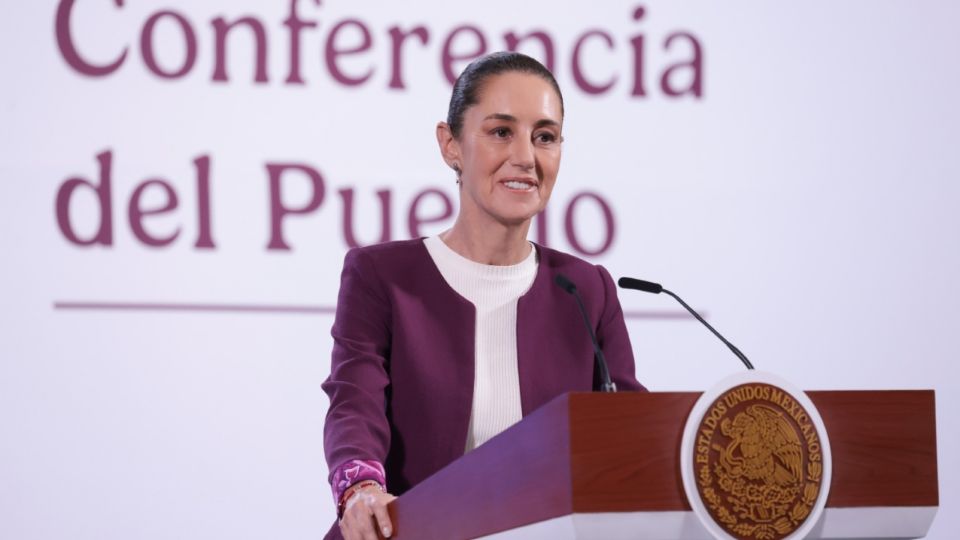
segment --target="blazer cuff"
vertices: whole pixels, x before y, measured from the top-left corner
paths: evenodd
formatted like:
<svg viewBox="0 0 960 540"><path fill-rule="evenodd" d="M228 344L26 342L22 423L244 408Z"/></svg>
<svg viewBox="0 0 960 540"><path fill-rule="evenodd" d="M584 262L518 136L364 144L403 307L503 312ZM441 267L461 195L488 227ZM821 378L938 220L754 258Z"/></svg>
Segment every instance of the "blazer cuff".
<svg viewBox="0 0 960 540"><path fill-rule="evenodd" d="M386 490L386 477L384 467L380 462L373 460L350 460L339 466L334 472L331 483L335 505L339 505L342 496L349 487L359 482L367 480L372 480L378 483Z"/></svg>

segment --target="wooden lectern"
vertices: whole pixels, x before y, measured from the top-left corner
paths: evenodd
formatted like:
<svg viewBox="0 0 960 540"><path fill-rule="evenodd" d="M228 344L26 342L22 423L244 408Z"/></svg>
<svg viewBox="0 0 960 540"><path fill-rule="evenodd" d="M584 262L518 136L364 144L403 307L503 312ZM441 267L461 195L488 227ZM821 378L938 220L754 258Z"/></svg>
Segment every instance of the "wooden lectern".
<svg viewBox="0 0 960 540"><path fill-rule="evenodd" d="M574 393L558 397L500 435L441 470L394 501L389 507L398 540L458 539L490 536L496 538L619 538L706 539L711 537L688 505L680 474L680 443L686 419L700 393ZM934 391L807 391L823 419L832 448L833 472L826 508L808 538L915 538L925 536L938 507L938 489Z"/></svg>

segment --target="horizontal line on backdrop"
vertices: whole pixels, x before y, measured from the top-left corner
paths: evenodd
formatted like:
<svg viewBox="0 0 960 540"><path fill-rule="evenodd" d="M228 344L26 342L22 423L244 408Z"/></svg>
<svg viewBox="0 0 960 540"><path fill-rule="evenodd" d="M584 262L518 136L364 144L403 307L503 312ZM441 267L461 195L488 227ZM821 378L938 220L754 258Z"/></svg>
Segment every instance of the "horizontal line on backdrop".
<svg viewBox="0 0 960 540"><path fill-rule="evenodd" d="M624 317L627 319L644 319L667 320L675 320L694 319L693 315L686 311L680 310L671 311L661 310L624 310ZM698 311L699 315L705 319L709 317L706 311Z"/></svg>
<svg viewBox="0 0 960 540"><path fill-rule="evenodd" d="M193 303L160 303L138 302L79 302L57 301L53 305L54 309L65 310L131 311L204 312L235 313L241 312L252 313L279 313L302 314L335 314L335 308L330 306L280 305L266 304L215 304Z"/></svg>
<svg viewBox="0 0 960 540"><path fill-rule="evenodd" d="M169 312L253 313L282 314L303 314L322 315L335 313L335 306L289 305L267 304L225 304L144 302L54 301L53 308L57 310L112 311ZM632 311L624 311L624 318L631 319L666 320L693 319L691 315L685 311ZM700 315L706 317L705 312Z"/></svg>

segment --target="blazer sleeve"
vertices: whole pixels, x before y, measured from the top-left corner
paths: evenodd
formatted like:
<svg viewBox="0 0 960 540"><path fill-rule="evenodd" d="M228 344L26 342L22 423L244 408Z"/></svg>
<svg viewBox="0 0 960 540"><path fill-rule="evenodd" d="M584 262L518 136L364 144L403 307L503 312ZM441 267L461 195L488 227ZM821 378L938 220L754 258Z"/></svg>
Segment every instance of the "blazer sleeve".
<svg viewBox="0 0 960 540"><path fill-rule="evenodd" d="M646 391L645 387L637 380L635 373L635 361L621 306L617 294L617 289L609 272L602 266L597 265L597 269L600 275L604 293L603 311L596 332L598 341L606 359L612 380L619 391Z"/></svg>
<svg viewBox="0 0 960 540"><path fill-rule="evenodd" d="M391 334L391 306L383 284L369 255L360 248L347 252L344 262L334 324L332 330L333 344L330 375L321 386L331 400L324 427L324 448L332 482L334 472L351 460L371 460L384 464L390 445L390 425L386 414Z"/></svg>

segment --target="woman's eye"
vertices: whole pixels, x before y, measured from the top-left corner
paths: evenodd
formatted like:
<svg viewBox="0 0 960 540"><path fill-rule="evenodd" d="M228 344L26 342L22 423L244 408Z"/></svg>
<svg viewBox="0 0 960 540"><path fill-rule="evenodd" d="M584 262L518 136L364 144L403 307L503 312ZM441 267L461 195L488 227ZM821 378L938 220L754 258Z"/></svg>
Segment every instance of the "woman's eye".
<svg viewBox="0 0 960 540"><path fill-rule="evenodd" d="M537 142L544 144L552 143L557 140L556 136L550 133L539 133L535 138Z"/></svg>
<svg viewBox="0 0 960 540"><path fill-rule="evenodd" d="M491 133L496 137L500 138L504 138L510 135L510 129L503 127L495 128Z"/></svg>

